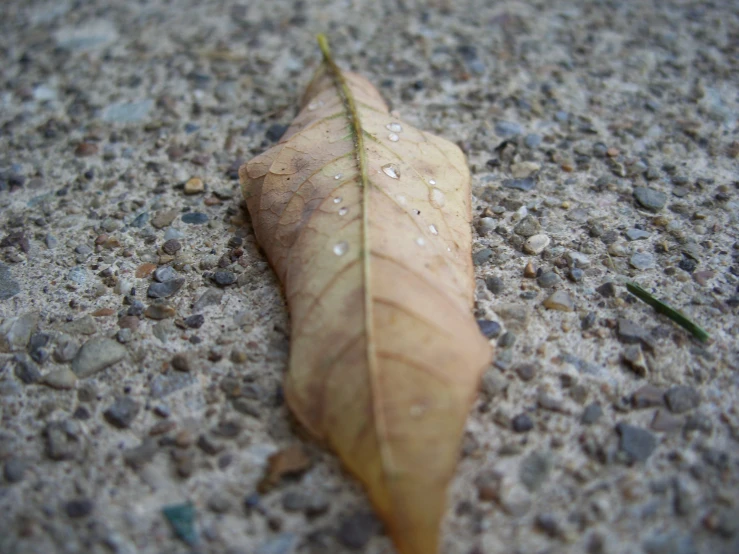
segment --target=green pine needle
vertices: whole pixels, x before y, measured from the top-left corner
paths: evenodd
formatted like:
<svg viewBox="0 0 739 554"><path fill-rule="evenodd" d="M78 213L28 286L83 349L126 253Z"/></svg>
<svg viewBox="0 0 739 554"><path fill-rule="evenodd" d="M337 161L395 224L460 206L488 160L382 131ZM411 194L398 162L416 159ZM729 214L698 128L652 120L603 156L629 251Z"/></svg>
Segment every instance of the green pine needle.
<svg viewBox="0 0 739 554"><path fill-rule="evenodd" d="M698 339L703 342L707 341L711 336L701 327L679 311L654 297L647 291L636 284L628 281L626 285L628 291L653 307L656 311L665 315L690 332Z"/></svg>

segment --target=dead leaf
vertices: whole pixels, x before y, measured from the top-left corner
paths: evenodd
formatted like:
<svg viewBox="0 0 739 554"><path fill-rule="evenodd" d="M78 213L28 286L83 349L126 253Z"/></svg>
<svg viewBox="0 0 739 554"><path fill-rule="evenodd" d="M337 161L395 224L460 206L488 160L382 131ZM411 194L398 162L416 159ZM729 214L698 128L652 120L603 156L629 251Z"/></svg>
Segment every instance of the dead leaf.
<svg viewBox="0 0 739 554"><path fill-rule="evenodd" d="M303 447L299 444L294 444L277 452L269 457L266 472L258 486L259 493L264 493L274 487L283 477L299 475L309 469L312 464L312 460Z"/></svg>
<svg viewBox="0 0 739 554"><path fill-rule="evenodd" d="M402 554L432 554L438 552L438 529L446 505L446 488L456 466L464 424L482 372L490 361L490 345L481 335L471 313L474 297L473 265L471 259L471 208L470 179L464 156L455 144L418 130L390 114L378 91L360 75L341 72L332 60L325 39L320 39L324 60L305 92L300 113L277 145L240 168L240 177L256 236L284 286L292 321L290 365L285 387L288 404L305 427L339 454L345 464L363 483Z"/></svg>

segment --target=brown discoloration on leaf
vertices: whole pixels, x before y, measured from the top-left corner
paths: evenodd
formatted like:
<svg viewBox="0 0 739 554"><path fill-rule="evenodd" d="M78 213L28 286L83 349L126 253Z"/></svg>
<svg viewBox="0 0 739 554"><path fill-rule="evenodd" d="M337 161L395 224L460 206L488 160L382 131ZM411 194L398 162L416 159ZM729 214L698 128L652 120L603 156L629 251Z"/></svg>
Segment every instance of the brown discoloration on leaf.
<svg viewBox="0 0 739 554"><path fill-rule="evenodd" d="M284 286L292 320L291 359L285 388L288 404L304 426L338 453L348 468L364 483L373 502L402 554L433 554L438 552L438 528L446 506L446 488L455 468L465 420L491 353L471 314L474 292L470 223L471 217L470 179L464 156L455 144L418 130L390 115L379 93L362 76L339 72L328 56L305 91L301 111L278 144L242 167L239 174L257 238Z"/></svg>

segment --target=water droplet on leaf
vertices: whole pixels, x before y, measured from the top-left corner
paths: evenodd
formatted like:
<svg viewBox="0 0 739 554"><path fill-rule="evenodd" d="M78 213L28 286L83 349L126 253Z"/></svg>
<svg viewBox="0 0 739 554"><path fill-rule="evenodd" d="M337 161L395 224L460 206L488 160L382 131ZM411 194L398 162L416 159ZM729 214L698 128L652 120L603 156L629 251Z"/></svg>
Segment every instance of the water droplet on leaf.
<svg viewBox="0 0 739 554"><path fill-rule="evenodd" d="M334 177L335 180L338 180L342 178L343 176L343 174L341 173L337 173Z"/></svg>
<svg viewBox="0 0 739 554"><path fill-rule="evenodd" d="M344 216L348 212L348 208L347 207L343 207L339 209L338 213L340 216Z"/></svg>
<svg viewBox="0 0 739 554"><path fill-rule="evenodd" d="M349 247L348 243L346 241L342 241L333 246L333 251L335 255L340 256L344 255L348 251Z"/></svg>
<svg viewBox="0 0 739 554"><path fill-rule="evenodd" d="M342 202L342 197L336 197L333 199L333 203L338 204Z"/></svg>
<svg viewBox="0 0 739 554"><path fill-rule="evenodd" d="M399 135L395 133L391 133L388 135L388 139L393 142L395 142L399 141Z"/></svg>
<svg viewBox="0 0 739 554"><path fill-rule="evenodd" d="M386 125L386 128L394 133L398 133L402 132L402 127L399 123L393 122Z"/></svg>
<svg viewBox="0 0 739 554"><path fill-rule="evenodd" d="M429 224L429 231L430 231L432 235L438 235L438 230L435 225L431 224L430 226Z"/></svg>
<svg viewBox="0 0 739 554"><path fill-rule="evenodd" d="M436 181L434 179L430 179L429 182L429 184L434 185L436 185Z"/></svg>
<svg viewBox="0 0 739 554"><path fill-rule="evenodd" d="M445 194L441 190L437 188L432 188L429 193L429 200L432 206L436 208L440 208L445 205Z"/></svg>
<svg viewBox="0 0 739 554"><path fill-rule="evenodd" d="M426 243L425 239L422 237L417 237L415 243L420 246L424 246Z"/></svg>
<svg viewBox="0 0 739 554"><path fill-rule="evenodd" d="M399 179L400 175L400 169L396 165L392 164L387 164L382 166L382 170L385 174L391 178L395 179Z"/></svg>

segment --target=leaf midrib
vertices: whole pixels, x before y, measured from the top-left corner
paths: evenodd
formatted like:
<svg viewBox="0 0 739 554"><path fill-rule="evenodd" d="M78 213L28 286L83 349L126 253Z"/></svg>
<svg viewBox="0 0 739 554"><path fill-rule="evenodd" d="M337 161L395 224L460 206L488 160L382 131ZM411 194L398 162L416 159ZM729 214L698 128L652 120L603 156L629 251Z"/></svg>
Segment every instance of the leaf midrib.
<svg viewBox="0 0 739 554"><path fill-rule="evenodd" d="M387 424L379 401L379 387L377 357L374 333L372 295L370 275L370 262L371 252L369 236L369 217L370 189L371 185L368 172L367 155L364 145L364 134L356 101L341 71L333 59L326 37L319 34L318 41L324 58L323 62L329 71L341 100L352 130L354 150L362 189L362 245L360 254L361 258L363 279L364 327L366 338L366 359L369 376L371 407L377 444L384 476L392 467L390 450L385 440L387 433Z"/></svg>

